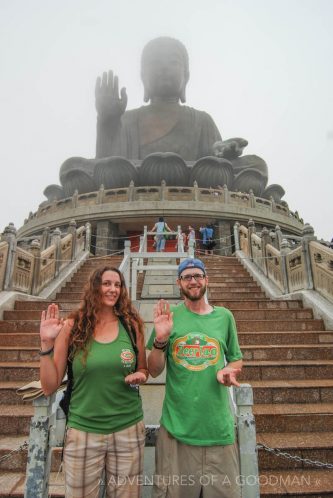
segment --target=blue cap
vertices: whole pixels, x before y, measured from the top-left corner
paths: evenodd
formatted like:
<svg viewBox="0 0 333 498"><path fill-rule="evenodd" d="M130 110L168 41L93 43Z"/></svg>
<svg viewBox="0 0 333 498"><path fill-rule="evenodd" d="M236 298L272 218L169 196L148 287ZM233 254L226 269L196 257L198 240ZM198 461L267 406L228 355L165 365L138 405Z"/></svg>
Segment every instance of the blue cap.
<svg viewBox="0 0 333 498"><path fill-rule="evenodd" d="M180 276L183 271L189 268L196 268L201 269L205 274L206 272L205 266L204 264L200 259L194 258L187 258L179 264L178 269L178 277Z"/></svg>

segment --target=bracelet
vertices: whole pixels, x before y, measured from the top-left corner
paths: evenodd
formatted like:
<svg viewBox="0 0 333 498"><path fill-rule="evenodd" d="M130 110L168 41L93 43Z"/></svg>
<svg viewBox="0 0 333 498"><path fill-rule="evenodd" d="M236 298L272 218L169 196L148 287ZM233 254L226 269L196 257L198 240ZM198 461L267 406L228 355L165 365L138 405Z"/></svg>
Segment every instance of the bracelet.
<svg viewBox="0 0 333 498"><path fill-rule="evenodd" d="M46 356L51 354L54 350L54 346L51 346L53 347L48 350L44 351L41 350L43 349L40 349L39 354L41 356Z"/></svg>
<svg viewBox="0 0 333 498"><path fill-rule="evenodd" d="M155 338L153 342L153 347L156 349L164 351L166 350L169 342L169 340L163 341L164 342L159 341Z"/></svg>

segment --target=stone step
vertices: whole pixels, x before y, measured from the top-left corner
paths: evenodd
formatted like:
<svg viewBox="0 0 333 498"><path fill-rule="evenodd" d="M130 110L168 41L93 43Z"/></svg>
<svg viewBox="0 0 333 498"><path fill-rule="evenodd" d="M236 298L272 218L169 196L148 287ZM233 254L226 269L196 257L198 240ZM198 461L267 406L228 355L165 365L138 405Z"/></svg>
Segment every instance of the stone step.
<svg viewBox="0 0 333 498"><path fill-rule="evenodd" d="M251 309L244 309L242 310L232 310L236 320L240 319L258 320L262 320L266 319L270 320L277 319L291 320L298 319L313 319L313 313L311 309L286 309L282 310L278 309L255 310ZM4 320L39 320L41 316L41 310L8 310L3 313ZM60 315L66 317L68 314L68 310L63 310ZM43 309L46 309L45 304Z"/></svg>
<svg viewBox="0 0 333 498"><path fill-rule="evenodd" d="M0 435L21 435L27 436L29 434L31 417L33 416L34 410L32 404L22 405L24 404L16 405L11 404L9 405L2 405L0 415ZM3 438L1 437L1 445Z"/></svg>
<svg viewBox="0 0 333 498"><path fill-rule="evenodd" d="M281 300L271 301L267 298L260 300L256 299L242 300L226 300L222 302L218 302L211 300L212 304L219 306L223 306L233 311L237 309L303 309L301 301L293 300ZM79 306L80 300L74 300L72 301L16 301L15 304L14 309L18 311L25 310L37 310L41 312L46 309L48 305L54 302L58 305L60 309L67 310L71 310Z"/></svg>
<svg viewBox="0 0 333 498"><path fill-rule="evenodd" d="M24 381L28 382L39 379L39 361L35 362L34 361L22 363L23 362L11 362L0 362L0 378L4 381Z"/></svg>
<svg viewBox="0 0 333 498"><path fill-rule="evenodd" d="M40 310L7 310L9 311L4 311L3 316L4 320L13 321L37 320L40 320L42 311ZM66 318L71 310L64 310L60 309L60 316ZM43 311L47 309L47 306L44 305Z"/></svg>
<svg viewBox="0 0 333 498"><path fill-rule="evenodd" d="M252 281L253 282L242 282L241 284L238 282L227 282L221 281L223 282L209 282L209 288L210 292L214 293L218 290L225 291L225 289L230 289L232 292L235 288L239 289L240 285L242 289L257 291L257 290L261 291L261 287L256 283Z"/></svg>
<svg viewBox="0 0 333 498"><path fill-rule="evenodd" d="M264 292L248 292L241 289L238 289L238 291L228 292L219 292L209 293L209 301L212 302L216 301L233 300L238 300L261 299L266 299L266 296Z"/></svg>
<svg viewBox="0 0 333 498"><path fill-rule="evenodd" d="M317 468L317 470L309 469L271 471L266 471L260 472L260 498L333 498L333 474L331 470Z"/></svg>
<svg viewBox="0 0 333 498"><path fill-rule="evenodd" d="M305 379L296 380L291 379L287 380L264 380L260 381L256 380L251 380L251 385L253 389L254 399L255 404L260 404L267 403L271 404L276 403L314 403L318 402L327 403L333 403L333 379Z"/></svg>
<svg viewBox="0 0 333 498"><path fill-rule="evenodd" d="M324 324L322 320L318 319L304 319L282 320L245 320L239 319L237 322L237 328L239 332L247 332L251 331L255 332L262 331L281 331L285 330L293 331L293 330L297 331L316 330L314 331L324 330ZM39 320L38 318L30 320L0 320L0 333L4 332L8 333L13 332L39 332Z"/></svg>
<svg viewBox="0 0 333 498"><path fill-rule="evenodd" d="M237 328L239 332L256 331L254 332L263 331L279 331L288 330L292 331L294 330L298 331L303 330L324 330L324 324L322 320L314 319L295 319L293 320L237 320Z"/></svg>
<svg viewBox="0 0 333 498"><path fill-rule="evenodd" d="M250 382L254 380L266 380L311 379L333 379L333 360L306 360L296 361L298 360L262 361L257 360L255 361L245 361L243 370L239 377L244 382Z"/></svg>
<svg viewBox="0 0 333 498"><path fill-rule="evenodd" d="M209 275L209 283L210 287L212 283L239 283L237 284L241 285L244 283L255 283L254 279L250 276L249 275L245 276L239 276L233 275L235 276L217 275Z"/></svg>
<svg viewBox="0 0 333 498"><path fill-rule="evenodd" d="M301 458L331 464L333 463L333 432L314 432L302 433L299 432L295 433L261 433L257 435L257 444L266 447L276 449ZM295 460L279 456L263 448L258 451L260 470L304 469L303 470L315 469L317 467L311 463L306 464L302 461Z"/></svg>
<svg viewBox="0 0 333 498"><path fill-rule="evenodd" d="M265 331L257 332L259 331L238 332L239 341L241 348L247 345L269 345L276 344L274 345L287 344L301 344L305 343L310 344L328 344L328 348L333 341L333 332L325 331L310 331L312 330L296 331L286 330L284 331Z"/></svg>
<svg viewBox="0 0 333 498"><path fill-rule="evenodd" d="M0 333L0 346L10 346L14 344L17 346L26 347L35 347L40 348L40 337L38 332L34 333L24 332L22 333Z"/></svg>
<svg viewBox="0 0 333 498"><path fill-rule="evenodd" d="M309 403L303 404L299 403L297 404L255 404L253 407L253 412L255 416L257 434L270 432L275 433L292 433L323 432L321 433L333 432L333 403Z"/></svg>
<svg viewBox="0 0 333 498"><path fill-rule="evenodd" d="M16 394L17 389L27 384L27 380L22 381L0 381L0 405L31 405L31 401L23 401L21 396Z"/></svg>
<svg viewBox="0 0 333 498"><path fill-rule="evenodd" d="M24 347L16 346L0 346L0 362L7 362L5 361L14 362L24 362L39 361L39 347L34 347L28 346Z"/></svg>
<svg viewBox="0 0 333 498"><path fill-rule="evenodd" d="M38 311L41 315L41 312L47 309L47 306L53 303L57 304L61 310L71 310L77 308L81 302L79 300L73 301L58 301L52 300L54 301L15 301L14 311Z"/></svg>
<svg viewBox="0 0 333 498"><path fill-rule="evenodd" d="M313 313L311 309L273 309L255 310L249 309L237 310L233 309L232 311L236 320L236 321L248 319L249 320L290 320L313 319Z"/></svg>
<svg viewBox="0 0 333 498"><path fill-rule="evenodd" d="M272 301L267 298L262 299L235 300L224 299L226 300L221 301L210 299L210 303L217 306L223 306L231 310L242 309L303 309L301 301L293 300L288 301L284 301L280 300Z"/></svg>
<svg viewBox="0 0 333 498"><path fill-rule="evenodd" d="M307 344L273 345L248 345L242 347L243 359L246 360L299 360L318 360L333 359L333 342L329 345L321 344L319 345Z"/></svg>

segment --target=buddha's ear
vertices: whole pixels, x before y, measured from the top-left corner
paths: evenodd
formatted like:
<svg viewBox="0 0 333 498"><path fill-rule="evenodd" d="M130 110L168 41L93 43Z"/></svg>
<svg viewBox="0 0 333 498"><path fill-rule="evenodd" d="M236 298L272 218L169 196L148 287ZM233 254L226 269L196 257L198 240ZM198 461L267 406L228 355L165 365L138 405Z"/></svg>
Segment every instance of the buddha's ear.
<svg viewBox="0 0 333 498"><path fill-rule="evenodd" d="M145 103L149 102L150 98L148 91L145 85L144 88L144 102L147 102Z"/></svg>
<svg viewBox="0 0 333 498"><path fill-rule="evenodd" d="M189 80L189 72L187 71L185 71L185 80L182 86L180 93L180 99L181 103L185 103L186 101L186 86Z"/></svg>

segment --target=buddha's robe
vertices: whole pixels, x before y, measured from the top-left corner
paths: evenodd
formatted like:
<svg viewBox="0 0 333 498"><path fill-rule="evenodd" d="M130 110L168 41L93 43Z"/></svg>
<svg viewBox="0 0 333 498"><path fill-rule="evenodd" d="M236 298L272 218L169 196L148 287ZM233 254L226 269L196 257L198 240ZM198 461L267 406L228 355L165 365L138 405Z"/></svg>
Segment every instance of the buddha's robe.
<svg viewBox="0 0 333 498"><path fill-rule="evenodd" d="M154 105L143 106L137 109L126 111L122 117L118 128L113 130L105 123L97 122L97 138L96 157L120 156L130 159L143 159L149 154L156 152L173 152L179 154L185 161L194 161L202 157L213 154L213 144L217 141L221 140L221 136L212 118L205 112L196 110L190 107L177 104L162 103Z"/></svg>

